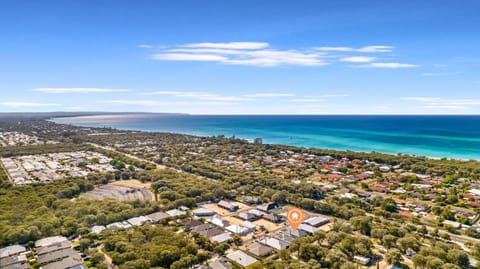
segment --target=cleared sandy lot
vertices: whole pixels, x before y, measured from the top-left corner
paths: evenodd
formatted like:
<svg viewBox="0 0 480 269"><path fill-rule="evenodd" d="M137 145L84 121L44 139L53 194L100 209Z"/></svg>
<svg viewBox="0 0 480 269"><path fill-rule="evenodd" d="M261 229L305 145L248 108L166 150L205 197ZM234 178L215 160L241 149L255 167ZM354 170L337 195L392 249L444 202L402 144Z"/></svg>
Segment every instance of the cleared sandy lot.
<svg viewBox="0 0 480 269"><path fill-rule="evenodd" d="M245 221L244 220L237 218L233 216L226 216L228 217L223 217L223 219L228 221L231 225L238 225Z"/></svg>
<svg viewBox="0 0 480 269"><path fill-rule="evenodd" d="M264 219L260 219L252 222L257 225L257 227L263 226L267 230L270 232L272 232L279 229L279 228L284 227L284 224L276 224L272 222L268 221Z"/></svg>
<svg viewBox="0 0 480 269"><path fill-rule="evenodd" d="M119 181L105 185L98 186L93 190L81 195L81 196L93 199L100 199L111 198L122 201L125 200L133 200L137 199L141 200L152 201L154 200L154 195L150 191L148 186L138 181L134 180L130 180L126 181Z"/></svg>
<svg viewBox="0 0 480 269"><path fill-rule="evenodd" d="M250 206L240 203L232 201L229 201L233 204L234 204L238 205L240 209L238 211L234 212L224 209L220 207L215 203L211 203L202 205L201 207L209 209L217 213L220 217L235 215L239 212L247 210L251 208Z"/></svg>
<svg viewBox="0 0 480 269"><path fill-rule="evenodd" d="M151 182L143 183L141 181L133 179L129 179L131 180L121 180L110 183L113 185L120 185L135 188L150 188L151 184Z"/></svg>

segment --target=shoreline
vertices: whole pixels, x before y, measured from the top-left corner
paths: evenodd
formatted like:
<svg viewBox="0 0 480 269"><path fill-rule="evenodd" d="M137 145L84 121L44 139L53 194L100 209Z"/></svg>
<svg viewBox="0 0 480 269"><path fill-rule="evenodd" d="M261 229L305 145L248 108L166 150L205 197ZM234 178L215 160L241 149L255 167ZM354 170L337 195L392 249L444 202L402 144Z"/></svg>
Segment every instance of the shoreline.
<svg viewBox="0 0 480 269"><path fill-rule="evenodd" d="M480 162L480 156L478 159L472 158L439 157L423 155L414 155L400 152L396 153L377 151L366 151L350 149L333 148L314 146L306 146L293 144L272 142L264 139L263 137L259 136L263 140L263 144L293 147L310 150L320 150L349 153L350 152L362 154L382 154L392 156L398 156L414 158L425 158L433 160L440 160L444 159L449 160L453 160L465 162L473 161ZM177 131L168 131L150 130L134 128L120 128L109 125L99 126L94 126L71 123L63 122L57 122L58 119L76 118L77 116L71 117L52 117L45 120L57 124L62 124L86 128L110 128L113 130L132 132L159 133L164 133L202 137L228 136L224 134L205 134ZM106 115L111 117L120 116L131 116L133 117L139 114L129 113L119 114L113 115ZM250 144L255 138L250 137L234 136L237 138L248 141ZM85 117L106 116L101 114L99 115L90 115Z"/></svg>

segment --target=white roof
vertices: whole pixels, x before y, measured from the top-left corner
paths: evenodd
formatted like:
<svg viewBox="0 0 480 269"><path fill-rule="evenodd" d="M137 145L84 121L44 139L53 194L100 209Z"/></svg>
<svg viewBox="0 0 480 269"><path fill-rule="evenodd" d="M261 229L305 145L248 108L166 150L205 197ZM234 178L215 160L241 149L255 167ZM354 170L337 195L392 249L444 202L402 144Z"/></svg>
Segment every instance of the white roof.
<svg viewBox="0 0 480 269"><path fill-rule="evenodd" d="M114 222L116 223L112 223L108 225L107 224L107 228L122 229L127 229L132 227L132 225L126 222Z"/></svg>
<svg viewBox="0 0 480 269"><path fill-rule="evenodd" d="M213 241L221 243L227 241L231 238L231 234L230 232L227 232L211 237L210 240Z"/></svg>
<svg viewBox="0 0 480 269"><path fill-rule="evenodd" d="M154 222L159 221L166 218L170 217L169 215L163 212L157 212L153 213L145 216L148 218L152 221Z"/></svg>
<svg viewBox="0 0 480 269"><path fill-rule="evenodd" d="M50 245L68 240L66 237L62 236L51 236L53 237L49 237L38 240L35 243L35 247L49 246Z"/></svg>
<svg viewBox="0 0 480 269"><path fill-rule="evenodd" d="M236 251L227 255L227 258L244 267L246 267L258 261L254 258L248 255L242 251L238 250L239 251Z"/></svg>
<svg viewBox="0 0 480 269"><path fill-rule="evenodd" d="M236 234L246 234L250 231L247 228L236 225L232 225L227 227L226 226L226 230L230 231Z"/></svg>
<svg viewBox="0 0 480 269"><path fill-rule="evenodd" d="M211 219L207 221L215 225L223 228L224 227L229 226L229 222L225 220L221 220L223 219L216 217L214 217Z"/></svg>
<svg viewBox="0 0 480 269"><path fill-rule="evenodd" d="M380 165L379 169L385 171L389 171L390 169L390 167L385 165L381 166Z"/></svg>
<svg viewBox="0 0 480 269"><path fill-rule="evenodd" d="M214 211L209 209L203 208L199 208L193 211L192 212L193 215L214 215L217 213Z"/></svg>
<svg viewBox="0 0 480 269"><path fill-rule="evenodd" d="M317 226L323 223L326 223L330 221L327 218L318 216L317 217L313 217L302 222L312 226Z"/></svg>
<svg viewBox="0 0 480 269"><path fill-rule="evenodd" d="M255 209L251 209L247 212L253 214L257 216L263 216L265 213L259 210Z"/></svg>
<svg viewBox="0 0 480 269"><path fill-rule="evenodd" d="M359 196L353 193L343 193L345 194L341 194L340 197L345 198L354 198Z"/></svg>
<svg viewBox="0 0 480 269"><path fill-rule="evenodd" d="M171 209L173 210L166 211L165 213L172 217L180 216L182 215L186 215L186 212L181 210L175 209Z"/></svg>
<svg viewBox="0 0 480 269"><path fill-rule="evenodd" d="M101 233L106 227L102 225L100 226L94 226L90 228L90 231L97 234Z"/></svg>
<svg viewBox="0 0 480 269"><path fill-rule="evenodd" d="M284 238L286 236L284 235L296 237L301 237L305 236L309 234L308 232L300 228L296 230L291 227L290 226L287 230L287 232L283 233Z"/></svg>
<svg viewBox="0 0 480 269"><path fill-rule="evenodd" d="M250 229L254 229L256 228L256 224L253 223L249 221L245 221L240 224L240 225L246 228Z"/></svg>
<svg viewBox="0 0 480 269"><path fill-rule="evenodd" d="M305 231L309 233L313 233L312 234L316 232L319 228L303 223L299 225L298 229L301 230Z"/></svg>
<svg viewBox="0 0 480 269"><path fill-rule="evenodd" d="M20 253L26 251L26 249L24 246L18 245L13 245L3 248L0 249L0 258L8 257L8 256Z"/></svg>
<svg viewBox="0 0 480 269"><path fill-rule="evenodd" d="M442 222L444 225L448 225L456 228L459 228L463 225L460 223L455 221L445 220Z"/></svg>
<svg viewBox="0 0 480 269"><path fill-rule="evenodd" d="M136 217L128 219L127 222L129 223L133 226L139 226L145 223L150 221L150 219L144 216L138 216L140 217Z"/></svg>
<svg viewBox="0 0 480 269"><path fill-rule="evenodd" d="M357 261L361 262L363 264L368 264L370 262L370 258L362 256L360 256L356 255L355 257L354 255L354 259Z"/></svg>
<svg viewBox="0 0 480 269"><path fill-rule="evenodd" d="M480 196L480 190L478 189L470 189L469 192L470 193L477 196Z"/></svg>
<svg viewBox="0 0 480 269"><path fill-rule="evenodd" d="M289 245L289 243L285 241L274 238L266 238L260 242L271 247L275 249L280 250L286 249Z"/></svg>
<svg viewBox="0 0 480 269"><path fill-rule="evenodd" d="M222 201L218 202L218 205L221 206L229 208L237 207L238 206L234 204L225 200L220 200Z"/></svg>

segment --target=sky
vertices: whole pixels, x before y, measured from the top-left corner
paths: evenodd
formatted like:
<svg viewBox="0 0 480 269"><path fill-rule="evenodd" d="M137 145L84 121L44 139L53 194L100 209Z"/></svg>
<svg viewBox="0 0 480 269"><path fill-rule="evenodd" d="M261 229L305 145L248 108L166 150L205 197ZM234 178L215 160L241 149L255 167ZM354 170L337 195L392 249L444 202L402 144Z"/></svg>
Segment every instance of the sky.
<svg viewBox="0 0 480 269"><path fill-rule="evenodd" d="M480 1L476 0L400 0L383 1L369 0L309 0L185 0L165 1L83 0L74 1L54 0L0 1L0 112L91 111L130 112L167 112L201 114L480 114Z"/></svg>

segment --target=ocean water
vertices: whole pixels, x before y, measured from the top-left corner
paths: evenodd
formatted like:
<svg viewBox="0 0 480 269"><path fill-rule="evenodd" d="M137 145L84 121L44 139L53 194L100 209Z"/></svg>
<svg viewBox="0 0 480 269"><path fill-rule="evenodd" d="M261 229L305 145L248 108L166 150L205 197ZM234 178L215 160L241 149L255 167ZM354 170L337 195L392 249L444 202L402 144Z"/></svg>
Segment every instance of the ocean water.
<svg viewBox="0 0 480 269"><path fill-rule="evenodd" d="M57 123L70 124L78 126L99 127L111 127L126 130L133 130L180 133L204 136L218 135L233 136L247 139L262 138L264 143L284 144L298 146L369 152L373 151L394 154L398 153L439 158L471 159L480 160L480 116L349 116L343 115L313 116L281 115L277 116L265 115L251 116L183 115L147 114L126 114L124 115L107 115L59 118L51 119Z"/></svg>

